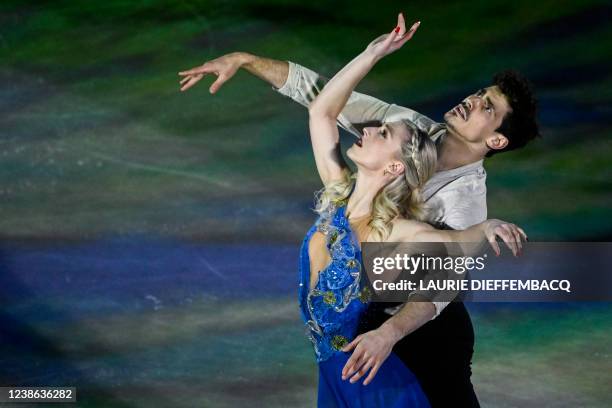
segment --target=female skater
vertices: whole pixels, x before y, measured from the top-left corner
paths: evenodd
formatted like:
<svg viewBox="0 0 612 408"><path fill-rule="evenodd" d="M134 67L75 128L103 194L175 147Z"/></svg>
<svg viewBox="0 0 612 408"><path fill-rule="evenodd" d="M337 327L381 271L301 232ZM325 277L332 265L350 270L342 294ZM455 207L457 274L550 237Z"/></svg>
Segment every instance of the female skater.
<svg viewBox="0 0 612 408"><path fill-rule="evenodd" d="M436 149L434 143L410 122L385 123L378 127L365 127L360 138L346 151L357 168L352 174L341 156L336 120L356 85L380 59L398 49L411 38L418 27L418 22L402 37L398 35L399 27L373 42L330 80L309 108L309 126L316 166L324 186L319 195L316 208L319 218L303 239L300 258L300 309L314 347L319 369L318 403L320 407L429 407L428 402L416 378L393 352L383 361L370 358L362 368L368 375L363 384L342 380L342 370L351 355L341 350L356 337L359 320L366 307L368 296L360 276L362 264L360 242L478 242L487 238L497 252L496 235L501 235L501 221L489 220L463 231L442 231L418 221L422 203L419 197L419 190L436 169ZM521 246L522 229L512 225L515 240L507 243L515 254Z"/></svg>

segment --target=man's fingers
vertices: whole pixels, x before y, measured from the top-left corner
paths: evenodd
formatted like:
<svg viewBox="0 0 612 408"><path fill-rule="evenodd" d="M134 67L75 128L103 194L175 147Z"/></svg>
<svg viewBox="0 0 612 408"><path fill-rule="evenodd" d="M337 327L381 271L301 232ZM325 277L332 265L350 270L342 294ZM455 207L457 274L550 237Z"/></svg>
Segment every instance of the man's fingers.
<svg viewBox="0 0 612 408"><path fill-rule="evenodd" d="M347 361L347 362L344 369L343 370L342 379L345 380L350 377L354 374L358 367L359 359L356 359L352 361Z"/></svg>
<svg viewBox="0 0 612 408"><path fill-rule="evenodd" d="M184 91L188 89L197 83L202 77L202 75L195 75L197 76L190 77L189 81L188 81L179 89L182 91Z"/></svg>
<svg viewBox="0 0 612 408"><path fill-rule="evenodd" d="M359 370L355 373L350 380L350 383L354 383L356 382L367 373L369 369L373 366L374 362L373 359L370 359L364 363Z"/></svg>
<svg viewBox="0 0 612 408"><path fill-rule="evenodd" d="M345 364L342 371L342 378L343 380L350 376L347 374L352 371L353 367L361 357L361 353L355 350L351 356ZM343 347L342 350L343 352L347 352L351 350L357 346L362 339L362 335L358 335L353 341Z"/></svg>
<svg viewBox="0 0 612 408"><path fill-rule="evenodd" d="M351 356L345 364L345 365L342 371L342 376L344 380L347 376L348 378L348 374L353 368L353 367L361 357L361 353L357 350L355 350Z"/></svg>
<svg viewBox="0 0 612 408"><path fill-rule="evenodd" d="M209 73L213 72L212 70L212 66L206 63L202 65L188 70L179 72L179 75L183 76L188 75L193 75Z"/></svg>
<svg viewBox="0 0 612 408"><path fill-rule="evenodd" d="M347 374L346 376L347 378L351 377L350 381L351 383L356 381L356 379L360 378L363 374L359 374L364 368L367 364L369 359L364 354L361 359L357 362Z"/></svg>
<svg viewBox="0 0 612 408"><path fill-rule="evenodd" d="M352 349L359 343L362 337L363 336L359 335L352 341L343 347L342 350L344 352L350 351Z"/></svg>
<svg viewBox="0 0 612 408"><path fill-rule="evenodd" d="M218 90L227 79L225 76L221 75L219 75L219 77L213 83L209 89L210 93L213 94L218 91Z"/></svg>
<svg viewBox="0 0 612 408"><path fill-rule="evenodd" d="M343 368L343 374L342 378L343 380L350 377L367 361L369 357L366 352L359 348L357 348L347 363L346 363L345 367L347 369L345 373Z"/></svg>
<svg viewBox="0 0 612 408"><path fill-rule="evenodd" d="M369 375L368 376L364 381L363 384L364 386L369 384L374 378L381 365L377 363L370 371Z"/></svg>
<svg viewBox="0 0 612 408"><path fill-rule="evenodd" d="M181 90L182 91L184 91L188 89L197 83L202 77L201 75L194 75L196 76L191 76L187 82L182 85Z"/></svg>
<svg viewBox="0 0 612 408"><path fill-rule="evenodd" d="M182 76L196 75L201 73L200 71L200 67L196 67L198 68L193 68L186 71L182 71L178 73L181 77Z"/></svg>

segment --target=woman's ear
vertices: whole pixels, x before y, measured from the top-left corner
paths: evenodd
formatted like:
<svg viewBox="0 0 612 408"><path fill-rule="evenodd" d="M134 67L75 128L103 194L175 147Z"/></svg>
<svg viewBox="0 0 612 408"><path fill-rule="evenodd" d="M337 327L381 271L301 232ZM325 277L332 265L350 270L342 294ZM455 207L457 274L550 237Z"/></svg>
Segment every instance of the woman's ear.
<svg viewBox="0 0 612 408"><path fill-rule="evenodd" d="M386 173L390 174L394 176L397 176L403 173L404 173L405 168L403 163L398 161L394 161L389 164L386 169Z"/></svg>

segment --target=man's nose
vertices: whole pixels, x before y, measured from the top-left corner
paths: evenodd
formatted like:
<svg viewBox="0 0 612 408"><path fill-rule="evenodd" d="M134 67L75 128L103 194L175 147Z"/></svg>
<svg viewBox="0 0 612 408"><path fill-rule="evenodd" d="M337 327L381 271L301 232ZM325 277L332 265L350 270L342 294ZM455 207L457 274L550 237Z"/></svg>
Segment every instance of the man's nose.
<svg viewBox="0 0 612 408"><path fill-rule="evenodd" d="M471 111L475 109L480 108L482 101L480 97L476 96L468 98L468 103L470 110Z"/></svg>

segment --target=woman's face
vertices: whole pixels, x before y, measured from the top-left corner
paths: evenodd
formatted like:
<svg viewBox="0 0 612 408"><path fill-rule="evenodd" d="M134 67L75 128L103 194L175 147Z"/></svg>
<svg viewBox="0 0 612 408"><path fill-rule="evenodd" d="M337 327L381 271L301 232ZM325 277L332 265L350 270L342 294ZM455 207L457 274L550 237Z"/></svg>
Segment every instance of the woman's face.
<svg viewBox="0 0 612 408"><path fill-rule="evenodd" d="M361 139L357 140L347 151L347 156L357 165L358 169L368 170L382 175L387 166L395 162L401 161L401 146L411 135L407 127L400 122L385 123L379 127L367 127L363 129L363 133Z"/></svg>

